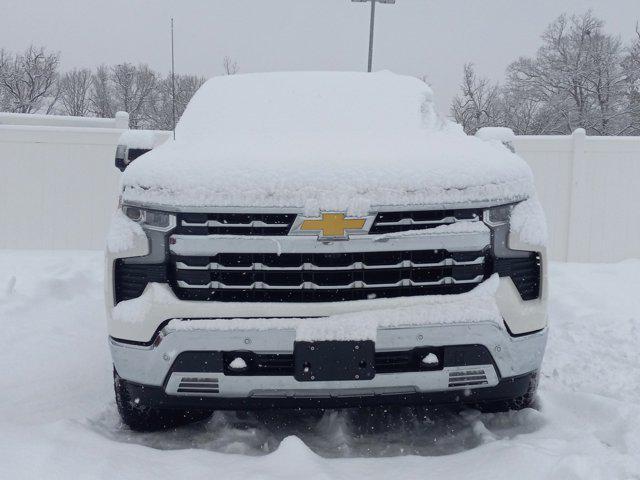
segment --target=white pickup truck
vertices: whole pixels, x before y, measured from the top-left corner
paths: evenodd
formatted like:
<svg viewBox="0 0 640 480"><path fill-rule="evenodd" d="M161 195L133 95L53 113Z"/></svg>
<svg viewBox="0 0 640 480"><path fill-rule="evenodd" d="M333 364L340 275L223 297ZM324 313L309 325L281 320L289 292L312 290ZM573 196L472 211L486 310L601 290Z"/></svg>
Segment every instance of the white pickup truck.
<svg viewBox="0 0 640 480"><path fill-rule="evenodd" d="M114 216L107 244L106 300L117 404L124 423L136 430L153 430L205 418L217 409L331 408L389 404L470 406L492 411L527 407L533 400L547 336L544 217L536 198L531 171L523 160L499 142L466 136L458 126L437 116L429 87L419 80L386 72L374 73L307 72L239 75L209 79L191 100L172 139L135 159L123 172L121 206Z"/></svg>

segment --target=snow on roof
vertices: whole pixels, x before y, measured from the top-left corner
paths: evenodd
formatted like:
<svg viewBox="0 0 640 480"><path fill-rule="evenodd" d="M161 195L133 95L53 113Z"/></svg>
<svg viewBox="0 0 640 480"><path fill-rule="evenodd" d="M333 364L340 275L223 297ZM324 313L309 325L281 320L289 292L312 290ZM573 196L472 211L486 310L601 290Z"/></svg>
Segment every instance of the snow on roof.
<svg viewBox="0 0 640 480"><path fill-rule="evenodd" d="M459 126L440 119L435 111L431 89L420 80L391 73L301 72L238 75L214 78L205 83L190 102L176 130L177 141L168 141L132 164L123 175L124 200L184 206L211 206L300 207L309 213L321 210L345 210L350 213L363 213L374 205L428 205L474 201L506 201L529 196L533 190L532 174L525 162L501 145L465 135Z"/></svg>

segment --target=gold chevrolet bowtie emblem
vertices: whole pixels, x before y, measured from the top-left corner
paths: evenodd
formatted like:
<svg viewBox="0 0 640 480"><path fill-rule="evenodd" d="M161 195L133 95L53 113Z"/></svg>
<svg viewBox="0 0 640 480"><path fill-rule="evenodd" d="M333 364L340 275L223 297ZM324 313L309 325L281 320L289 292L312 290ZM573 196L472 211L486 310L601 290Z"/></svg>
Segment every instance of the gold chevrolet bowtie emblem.
<svg viewBox="0 0 640 480"><path fill-rule="evenodd" d="M347 236L348 231L360 231L364 229L367 220L363 218L346 218L344 214L340 213L323 213L321 219L306 219L300 224L299 231L308 231L309 233L318 232L321 237L328 237L343 238Z"/></svg>

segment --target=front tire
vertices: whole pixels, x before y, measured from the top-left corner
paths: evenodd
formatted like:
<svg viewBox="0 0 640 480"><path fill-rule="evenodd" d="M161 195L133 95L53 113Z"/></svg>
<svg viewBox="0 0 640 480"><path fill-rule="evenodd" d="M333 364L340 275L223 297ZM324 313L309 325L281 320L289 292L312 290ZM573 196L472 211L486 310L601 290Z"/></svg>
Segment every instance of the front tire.
<svg viewBox="0 0 640 480"><path fill-rule="evenodd" d="M213 412L209 410L191 409L161 409L147 406L143 404L139 398L133 398L127 386L127 381L121 378L114 369L114 382L115 398L118 411L123 422L131 429L135 431L145 432L165 430L207 419L211 416Z"/></svg>

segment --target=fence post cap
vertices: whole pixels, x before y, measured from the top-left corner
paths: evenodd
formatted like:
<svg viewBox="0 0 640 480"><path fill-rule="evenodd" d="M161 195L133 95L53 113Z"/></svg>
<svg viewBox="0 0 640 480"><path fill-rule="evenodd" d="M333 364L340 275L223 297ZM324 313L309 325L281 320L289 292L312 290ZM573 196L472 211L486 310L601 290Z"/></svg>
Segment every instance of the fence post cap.
<svg viewBox="0 0 640 480"><path fill-rule="evenodd" d="M115 124L116 128L127 129L129 128L129 114L123 111L119 111L115 113Z"/></svg>

